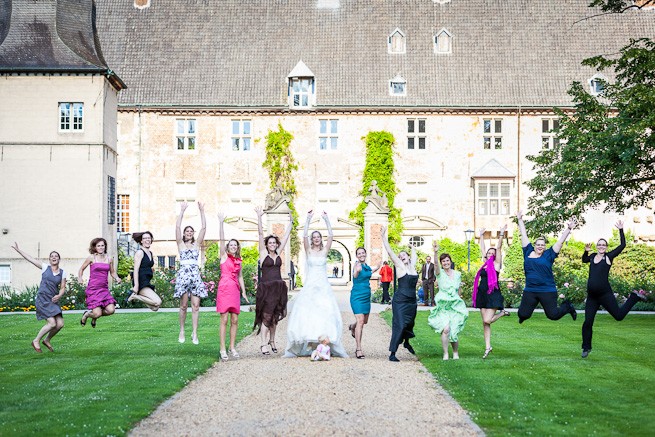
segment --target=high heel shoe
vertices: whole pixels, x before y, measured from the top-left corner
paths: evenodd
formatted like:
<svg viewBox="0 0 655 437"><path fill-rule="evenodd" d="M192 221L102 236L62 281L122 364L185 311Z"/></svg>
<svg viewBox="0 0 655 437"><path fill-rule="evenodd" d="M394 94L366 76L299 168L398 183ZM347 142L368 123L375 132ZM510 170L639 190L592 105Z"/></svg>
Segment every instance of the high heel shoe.
<svg viewBox="0 0 655 437"><path fill-rule="evenodd" d="M487 348L486 348L484 353L482 359L486 359L493 350L493 348L491 347Z"/></svg>
<svg viewBox="0 0 655 437"><path fill-rule="evenodd" d="M359 359L364 359L365 357L365 356L360 349L357 349L355 353L356 358Z"/></svg>
<svg viewBox="0 0 655 437"><path fill-rule="evenodd" d="M276 346L274 341L269 341L268 344L270 347L272 352L274 353L278 353L278 349L274 346Z"/></svg>
<svg viewBox="0 0 655 437"><path fill-rule="evenodd" d="M270 355L270 353L269 351L264 349L265 348L269 345L261 345L260 348L262 355Z"/></svg>

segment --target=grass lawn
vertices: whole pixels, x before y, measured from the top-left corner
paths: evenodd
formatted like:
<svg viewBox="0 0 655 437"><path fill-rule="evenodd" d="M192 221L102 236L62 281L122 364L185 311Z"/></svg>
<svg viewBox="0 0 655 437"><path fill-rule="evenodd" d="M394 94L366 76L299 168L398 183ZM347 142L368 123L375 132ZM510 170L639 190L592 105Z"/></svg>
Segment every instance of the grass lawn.
<svg viewBox="0 0 655 437"><path fill-rule="evenodd" d="M84 328L79 325L80 314L64 314L66 326L53 340L54 354L42 346L43 354L37 354L29 345L43 323L35 320L35 315L0 316L0 343L3 349L0 355L0 435L122 435L164 401L210 367L218 358L218 335L219 317L212 313L200 313L199 346L191 343L191 310L187 318L187 343L178 344L178 313L151 313L121 314L99 319L96 330L90 327L90 320ZM242 313L239 320L239 339L250 333L255 313Z"/></svg>
<svg viewBox="0 0 655 437"><path fill-rule="evenodd" d="M622 322L617 322L608 315L596 315L593 350L588 359L580 358L582 315L574 322L568 317L556 322L548 320L543 314L537 314L519 326L515 312L492 325L492 354L485 360L480 359L485 349L480 312L470 312L467 325L460 337L460 361L443 361L440 338L427 324L428 312L420 311L417 317L413 345L420 360L439 382L470 414L473 420L489 435L615 435L646 436L655 433L654 395L655 386L655 315L630 315ZM391 314L387 311L382 315L390 322Z"/></svg>

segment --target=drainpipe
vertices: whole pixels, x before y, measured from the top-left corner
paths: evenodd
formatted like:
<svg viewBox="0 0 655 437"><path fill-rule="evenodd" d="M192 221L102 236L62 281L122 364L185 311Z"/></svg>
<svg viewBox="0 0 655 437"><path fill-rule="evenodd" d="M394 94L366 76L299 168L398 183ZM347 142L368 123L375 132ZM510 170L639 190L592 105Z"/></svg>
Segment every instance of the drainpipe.
<svg viewBox="0 0 655 437"><path fill-rule="evenodd" d="M142 111L141 104L138 107L138 161L137 180L137 184L138 210L137 217L138 229L142 229L141 220L141 211L142 207L141 202L141 174L142 164L141 160L142 156Z"/></svg>
<svg viewBox="0 0 655 437"><path fill-rule="evenodd" d="M516 210L522 209L521 208L520 204L521 198L521 137L520 133L521 131L521 106L519 106L517 113L517 201Z"/></svg>

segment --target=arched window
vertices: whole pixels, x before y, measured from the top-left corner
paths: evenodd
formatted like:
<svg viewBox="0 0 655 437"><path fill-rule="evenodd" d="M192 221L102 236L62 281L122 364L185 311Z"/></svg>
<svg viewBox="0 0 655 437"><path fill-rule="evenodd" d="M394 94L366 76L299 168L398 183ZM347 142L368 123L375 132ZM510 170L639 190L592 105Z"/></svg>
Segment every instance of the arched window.
<svg viewBox="0 0 655 437"><path fill-rule="evenodd" d="M447 29L442 29L435 35L434 40L434 52L438 54L448 54L452 53L452 35Z"/></svg>
<svg viewBox="0 0 655 437"><path fill-rule="evenodd" d="M404 33L397 28L388 36L388 53L401 54L406 52L406 42Z"/></svg>
<svg viewBox="0 0 655 437"><path fill-rule="evenodd" d="M409 240L409 245L417 248L423 246L425 242L424 238L420 236L411 236Z"/></svg>

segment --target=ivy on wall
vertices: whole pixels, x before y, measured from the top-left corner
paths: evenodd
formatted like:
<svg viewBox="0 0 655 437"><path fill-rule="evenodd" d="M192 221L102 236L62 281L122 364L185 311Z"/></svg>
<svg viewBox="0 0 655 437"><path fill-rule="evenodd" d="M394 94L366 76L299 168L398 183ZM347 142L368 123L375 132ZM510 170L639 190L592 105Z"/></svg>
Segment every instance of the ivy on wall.
<svg viewBox="0 0 655 437"><path fill-rule="evenodd" d="M400 242L403 228L401 216L401 210L394 206L394 200L397 192L394 177L394 159L393 161L395 138L391 133L384 131L369 132L365 138L366 152L365 166L362 179L362 188L359 194L363 198L356 209L350 212L349 218L359 225L360 229L356 245L364 245L364 210L367 204L363 199L369 195L369 189L373 180L377 181L377 186L387 197L390 212L389 216L388 237L391 244L395 245Z"/></svg>
<svg viewBox="0 0 655 437"><path fill-rule="evenodd" d="M298 169L298 167L290 149L291 142L294 138L292 134L284 129L280 122L277 131L269 131L266 137L266 157L263 163L263 167L269 171L270 188L280 187L290 199L288 204L292 214L294 230L292 231L290 236L291 256L295 258L298 254L300 249L300 242L296 230L298 226L298 214L295 207L295 201L297 194L297 189L293 175L294 171Z"/></svg>

